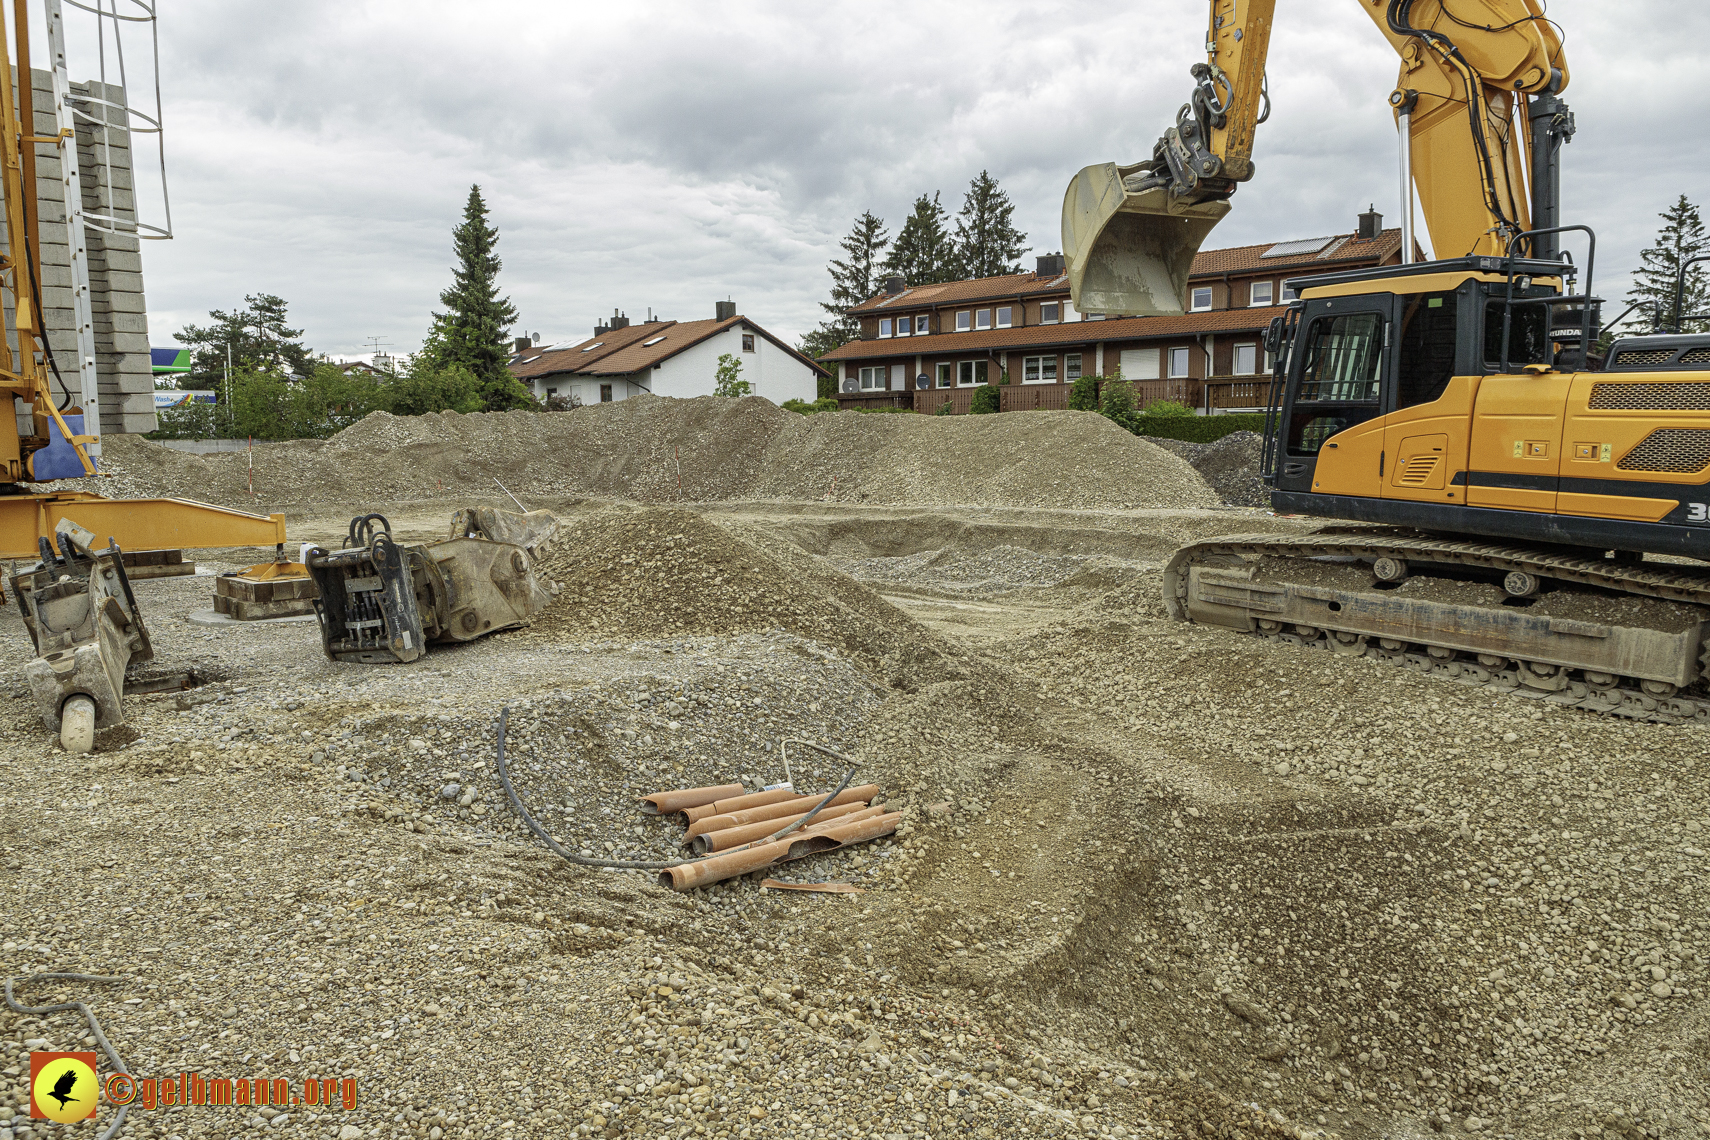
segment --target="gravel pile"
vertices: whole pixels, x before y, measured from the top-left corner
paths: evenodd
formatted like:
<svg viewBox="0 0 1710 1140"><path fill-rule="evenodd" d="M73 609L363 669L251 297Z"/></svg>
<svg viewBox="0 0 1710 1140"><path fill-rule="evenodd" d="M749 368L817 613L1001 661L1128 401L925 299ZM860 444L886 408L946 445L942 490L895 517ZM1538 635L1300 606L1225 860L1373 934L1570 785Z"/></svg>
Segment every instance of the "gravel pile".
<svg viewBox="0 0 1710 1140"><path fill-rule="evenodd" d="M1261 478L1263 438L1258 432L1238 431L1206 444L1154 437L1142 438L1181 457L1199 473L1226 505L1245 507L1269 507L1269 492Z"/></svg>
<svg viewBox="0 0 1710 1140"><path fill-rule="evenodd" d="M378 411L328 440L256 444L250 452L194 456L126 435L105 440L107 478L65 481L55 487L137 495L180 495L256 511L496 493L495 478L515 493L664 502L773 498L885 503L1084 507L1189 507L1215 505L1217 498L1188 466L1092 413L1057 412L981 417L868 416L852 412L801 417L760 398L682 400L646 396L559 413L516 412L399 417Z"/></svg>
<svg viewBox="0 0 1710 1140"><path fill-rule="evenodd" d="M944 663L950 652L907 615L842 574L827 569L795 548L755 532L722 528L685 509L657 508L609 510L578 517L566 525L541 569L562 587L557 601L539 616L525 636L540 640L670 637L781 630L836 648L892 672Z"/></svg>

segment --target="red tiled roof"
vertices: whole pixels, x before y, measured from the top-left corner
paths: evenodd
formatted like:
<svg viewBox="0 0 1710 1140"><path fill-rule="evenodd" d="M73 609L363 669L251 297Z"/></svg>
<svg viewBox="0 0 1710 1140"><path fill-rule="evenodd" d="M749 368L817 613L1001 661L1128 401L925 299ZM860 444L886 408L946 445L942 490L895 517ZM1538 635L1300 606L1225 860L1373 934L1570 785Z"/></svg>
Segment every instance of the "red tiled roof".
<svg viewBox="0 0 1710 1140"><path fill-rule="evenodd" d="M567 373L589 376L626 375L642 371L739 324L821 372L825 369L741 315L724 320L712 319L686 322L654 321L606 333L565 349L553 350L511 365L509 370L520 379Z"/></svg>
<svg viewBox="0 0 1710 1140"><path fill-rule="evenodd" d="M821 360L836 361L865 358L924 355L1058 345L1073 345L1220 332L1263 331L1278 312L1280 308L1256 307L1192 313L1179 316L1114 318L1101 321L1079 321L1066 323L880 340L870 339L853 341L825 354Z"/></svg>
<svg viewBox="0 0 1710 1140"><path fill-rule="evenodd" d="M896 295L880 294L849 309L854 314L877 312L892 308L1022 296L1063 291L1067 286L1067 275L1041 275L1034 273L1018 273L1008 275L964 280L908 288Z"/></svg>
<svg viewBox="0 0 1710 1140"><path fill-rule="evenodd" d="M1386 229L1373 240L1361 240L1354 234L1337 235L1324 239L1327 244L1313 252L1267 258L1262 256L1281 242L1200 251L1195 257L1190 276L1194 278L1269 271L1295 271L1363 261L1381 264L1400 250L1400 229ZM1021 273L909 288L897 295L879 294L849 309L856 316L876 314L892 310L1068 292L1068 276Z"/></svg>
<svg viewBox="0 0 1710 1140"><path fill-rule="evenodd" d="M671 322L657 321L632 325L608 332L563 349L539 350L536 356L528 356L525 350L523 359L509 366L513 375L521 380L553 373L585 370L591 364L654 335L656 331Z"/></svg>

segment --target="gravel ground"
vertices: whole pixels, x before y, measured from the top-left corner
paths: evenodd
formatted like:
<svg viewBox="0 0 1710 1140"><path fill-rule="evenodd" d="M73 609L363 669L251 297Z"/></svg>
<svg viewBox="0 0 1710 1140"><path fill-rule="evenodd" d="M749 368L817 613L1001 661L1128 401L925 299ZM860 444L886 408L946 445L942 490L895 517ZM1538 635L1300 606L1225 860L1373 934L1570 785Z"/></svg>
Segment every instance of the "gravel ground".
<svg viewBox="0 0 1710 1140"><path fill-rule="evenodd" d="M1206 444L1147 436L1142 438L1182 458L1199 473L1226 505L1242 507L1269 507L1269 493L1260 476L1263 438L1258 432L1238 431Z"/></svg>
<svg viewBox="0 0 1710 1140"><path fill-rule="evenodd" d="M10 827L0 839L0 958L10 976L49 968L116 975L118 984L32 984L20 997L88 999L135 1073L357 1078L358 1108L159 1108L130 1115L126 1136L502 1137L1335 1136L1689 1137L1710 1134L1710 1077L1705 1064L1704 727L1633 724L1162 619L1157 553L1190 536L1255 528L1225 512L926 511L712 504L691 511L570 506L550 571L565 590L534 627L432 652L416 666L369 667L326 662L311 624L207 629L185 620L212 592L206 577L137 584L161 666L195 666L210 682L183 694L133 698L129 726L103 734L92 757L60 753L19 690L0 696L0 743ZM782 739L807 737L851 756L906 822L893 838L786 867L778 878L855 883L857 895L771 892L749 878L678 896L643 874L574 868L548 853L513 821L491 765L494 720L508 702L515 782L546 828L580 851L659 859L675 853L678 828L635 811L636 796L669 787L783 778ZM23 1049L79 1043L76 1015L0 1015L0 1140L39 1140L53 1130L24 1123ZM828 789L843 775L825 756L790 751L797 786ZM0 637L22 659L24 631L4 617Z"/></svg>

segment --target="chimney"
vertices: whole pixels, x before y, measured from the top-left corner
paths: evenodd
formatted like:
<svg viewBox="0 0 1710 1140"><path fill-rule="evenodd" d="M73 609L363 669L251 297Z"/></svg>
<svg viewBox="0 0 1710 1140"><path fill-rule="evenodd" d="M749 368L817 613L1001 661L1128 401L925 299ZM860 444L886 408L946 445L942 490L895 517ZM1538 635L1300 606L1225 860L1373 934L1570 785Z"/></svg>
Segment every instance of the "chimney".
<svg viewBox="0 0 1710 1140"><path fill-rule="evenodd" d="M1358 236L1360 240L1374 240L1381 234L1383 226L1383 215L1375 210L1375 204L1359 215Z"/></svg>
<svg viewBox="0 0 1710 1140"><path fill-rule="evenodd" d="M1042 278L1054 278L1062 275L1065 271L1065 258L1060 252L1051 254L1036 256L1036 275Z"/></svg>
<svg viewBox="0 0 1710 1140"><path fill-rule="evenodd" d="M732 319L736 316L736 307L733 300L715 301L715 319L719 321L726 321Z"/></svg>
<svg viewBox="0 0 1710 1140"><path fill-rule="evenodd" d="M532 346L532 342L528 338L520 337L515 339L514 344L514 352L519 354L527 350Z"/></svg>
<svg viewBox="0 0 1710 1140"><path fill-rule="evenodd" d="M884 290L889 295L897 295L903 293L906 287L905 278L901 275L892 275L884 278Z"/></svg>

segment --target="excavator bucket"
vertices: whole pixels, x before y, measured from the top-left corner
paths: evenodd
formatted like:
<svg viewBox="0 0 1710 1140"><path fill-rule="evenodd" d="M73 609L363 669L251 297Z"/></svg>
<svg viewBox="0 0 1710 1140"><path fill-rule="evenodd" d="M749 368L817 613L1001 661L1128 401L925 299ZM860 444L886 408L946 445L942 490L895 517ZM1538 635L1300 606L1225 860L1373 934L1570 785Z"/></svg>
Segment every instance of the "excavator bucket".
<svg viewBox="0 0 1710 1140"><path fill-rule="evenodd" d="M1225 199L1186 204L1169 199L1167 186L1158 185L1135 192L1123 184L1126 177L1143 173L1148 167L1106 163L1083 168L1066 191L1062 217L1062 239L1073 305L1082 313L1122 316L1178 315L1186 311L1188 280L1194 256L1210 231L1231 207Z"/></svg>

